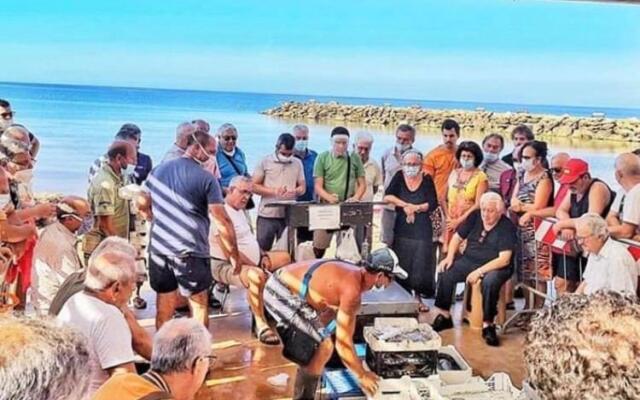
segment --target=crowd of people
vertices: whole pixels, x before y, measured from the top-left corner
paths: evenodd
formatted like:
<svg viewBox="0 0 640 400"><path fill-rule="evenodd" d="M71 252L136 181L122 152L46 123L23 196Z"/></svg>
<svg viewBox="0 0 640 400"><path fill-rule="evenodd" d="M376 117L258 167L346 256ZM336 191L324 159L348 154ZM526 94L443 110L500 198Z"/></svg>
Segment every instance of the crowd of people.
<svg viewBox="0 0 640 400"><path fill-rule="evenodd" d="M405 123L396 127L394 147L385 150L379 164L371 155L375 139L367 132L352 133L340 125L331 130L331 149L317 152L309 148L309 127L299 124L277 138L273 147L250 172L236 126L225 122L214 134L206 120L179 123L173 143L157 166L141 149L142 130L133 123L123 124L106 150L89 168L87 198L68 196L53 201L36 200L31 183L40 141L24 126L16 123L10 103L0 98L0 268L4 304L40 316L53 315L55 322L19 317L0 318L0 336L10 338L7 353L19 353L19 343L33 340L12 370L0 372L0 392L14 384L1 382L28 370L30 359L42 357L42 372L30 372L14 398L54 398L137 399L149 395L190 400L204 381L210 362L209 308L221 306L218 294L232 287L245 287L256 336L264 345L283 345L283 354L301 366L296 377L294 399L313 398L318 380L334 348L368 394L376 391L378 377L362 368L354 350L353 333L363 291L385 289L395 280L418 300L421 312L430 311L424 299L435 299L433 328L437 331L454 328L451 311L458 283L482 283L483 340L492 347L500 344L494 320L501 290L512 300L515 288L545 293L552 280L558 294L577 292L587 297L604 290L635 296L638 288L638 267L624 244L614 240L640 238L640 156L629 152L616 157L615 176L622 189L618 194L590 172L588 162L565 153L551 154L546 142L536 140L529 126L517 126L510 135L514 150L501 158L506 138L490 133L479 143L461 139L459 123L448 118L441 125L442 144L426 152L414 147L417 129ZM358 265L336 260L322 260L337 231L297 229L297 242L312 242L314 260L291 260L290 252L276 246L288 227L279 201L313 201L321 203L368 202L381 198L386 204L379 219L382 247L372 252ZM139 291L146 278L156 295L155 336L142 329L129 305L139 309L147 306ZM561 249L537 240L536 229L544 218L557 218L552 230L568 244ZM69 387L62 387L53 370L63 363ZM135 354L150 362L150 369L140 376ZM191 318L173 319L184 308ZM364 231L355 232L359 246L364 240ZM277 322L277 329L268 323L269 315ZM251 209L258 215L254 228ZM541 307L540 300L525 307Z"/></svg>

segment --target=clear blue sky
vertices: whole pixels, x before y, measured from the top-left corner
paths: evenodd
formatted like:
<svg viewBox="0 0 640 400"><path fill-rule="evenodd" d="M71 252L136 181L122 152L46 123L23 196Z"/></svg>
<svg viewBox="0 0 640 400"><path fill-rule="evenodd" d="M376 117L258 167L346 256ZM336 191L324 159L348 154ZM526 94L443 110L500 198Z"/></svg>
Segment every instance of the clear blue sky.
<svg viewBox="0 0 640 400"><path fill-rule="evenodd" d="M257 92L341 95L355 96L524 103L640 107L640 6L565 1L513 0L320 1L314 0L268 1L113 0L105 1L23 1L3 2L0 11L4 36L1 53L0 81L38 82L223 90Z"/></svg>

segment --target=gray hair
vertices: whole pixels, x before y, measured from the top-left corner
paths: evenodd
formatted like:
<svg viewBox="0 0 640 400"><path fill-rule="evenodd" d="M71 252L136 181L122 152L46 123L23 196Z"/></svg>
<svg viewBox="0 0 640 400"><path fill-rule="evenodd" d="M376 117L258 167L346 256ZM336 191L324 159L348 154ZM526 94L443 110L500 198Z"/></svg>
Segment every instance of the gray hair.
<svg viewBox="0 0 640 400"><path fill-rule="evenodd" d="M492 192L485 192L481 197L480 202L480 206L481 208L490 203L496 203L496 205L499 211L504 212L505 210L505 206L504 202L502 198L498 193Z"/></svg>
<svg viewBox="0 0 640 400"><path fill-rule="evenodd" d="M605 241L609 236L609 232L606 221L598 214L594 213L586 213L576 220L576 230L580 227L584 227L588 228L590 233L595 236Z"/></svg>
<svg viewBox="0 0 640 400"><path fill-rule="evenodd" d="M9 400L34 399L59 400L79 400L84 398L88 389L90 377L86 370L89 360L89 352L83 336L70 328L58 326L50 319L35 319L22 316L3 315L0 319L0 398Z"/></svg>
<svg viewBox="0 0 640 400"><path fill-rule="evenodd" d="M421 162L423 159L423 154L419 151L415 149L411 148L403 153L401 158L402 158L403 163L407 157L411 155L414 155L418 157Z"/></svg>
<svg viewBox="0 0 640 400"><path fill-rule="evenodd" d="M228 187L230 188L238 186L238 184L243 183L252 183L252 179L249 177L242 175L237 175L231 179Z"/></svg>
<svg viewBox="0 0 640 400"><path fill-rule="evenodd" d="M640 304L635 296L603 291L599 291L591 295L577 294L561 296L548 307L542 309L532 318L525 342L524 357L530 382L535 386L541 400L572 400L578 398L589 400L602 399L640 399L640 362Z"/></svg>
<svg viewBox="0 0 640 400"><path fill-rule="evenodd" d="M186 121L179 124L176 129L176 141L180 142L184 140L189 136L195 132L196 128L192 123Z"/></svg>
<svg viewBox="0 0 640 400"><path fill-rule="evenodd" d="M238 132L236 128L233 124L229 123L223 123L217 130L217 135L222 135L226 132L228 131L232 131L236 133L237 136Z"/></svg>
<svg viewBox="0 0 640 400"><path fill-rule="evenodd" d="M355 142L356 144L361 141L372 144L374 140L373 136L368 132L364 131L360 131L356 134L356 138Z"/></svg>
<svg viewBox="0 0 640 400"><path fill-rule="evenodd" d="M303 131L307 133L309 133L309 129L307 125L303 124L296 124L292 129L292 133L295 134L295 132L299 131Z"/></svg>
<svg viewBox="0 0 640 400"><path fill-rule="evenodd" d="M87 288L99 291L107 288L111 285L117 282L127 284L135 281L136 275L135 258L128 254L117 250L103 251L97 256L92 259L87 268L84 284Z"/></svg>
<svg viewBox="0 0 640 400"><path fill-rule="evenodd" d="M202 323L190 318L172 319L165 323L155 335L153 339L151 361L151 369L156 372L163 374L179 373L191 370L196 359L202 357L210 355L211 351L211 335Z"/></svg>
<svg viewBox="0 0 640 400"><path fill-rule="evenodd" d="M93 263L96 257L103 253L107 251L116 251L124 253L134 258L137 258L138 253L134 246L129 243L126 239L116 236L109 236L102 241L94 250L89 259L87 265L89 265Z"/></svg>

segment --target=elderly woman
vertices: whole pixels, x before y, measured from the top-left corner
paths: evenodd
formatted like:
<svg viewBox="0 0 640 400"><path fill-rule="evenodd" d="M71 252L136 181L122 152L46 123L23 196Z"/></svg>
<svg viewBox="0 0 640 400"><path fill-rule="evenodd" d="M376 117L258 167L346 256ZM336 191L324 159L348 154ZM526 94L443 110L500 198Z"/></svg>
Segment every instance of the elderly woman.
<svg viewBox="0 0 640 400"><path fill-rule="evenodd" d="M385 192L384 201L395 206L396 216L394 226L394 240L392 248L398 256L400 265L408 272L409 278L398 282L409 291L413 291L421 306L420 311L428 311L427 307L422 304L420 297L432 297L434 293L434 265L432 257L432 227L430 215L433 210L438 209L437 196L432 178L422 173L421 168L423 158L421 153L415 150L408 150L402 156L402 170L395 174Z"/></svg>
<svg viewBox="0 0 640 400"><path fill-rule="evenodd" d="M438 266L439 277L435 303L437 314L432 325L435 331L439 331L452 328L453 324L450 309L457 284L465 281L471 285L482 278L483 310L483 326L482 335L488 345L498 346L499 342L494 323L501 286L512 276L511 260L516 244L516 229L512 222L504 215L505 210L503 200L497 193L489 192L480 197L480 210L473 211L464 223L460 225L450 242L447 256ZM463 255L459 255L460 246L465 239L467 244Z"/></svg>
<svg viewBox="0 0 640 400"><path fill-rule="evenodd" d="M518 248L516 262L516 269L519 281L530 287L534 287L540 291L546 292L546 282L552 279L550 253L549 247L541 242L536 241L534 222L530 217L519 218L526 213L538 211L553 205L553 180L545 167L547 155L547 143L539 141L532 141L524 144L519 153L520 164L521 168L516 172L517 179L510 203L510 209L515 221L519 219L518 234Z"/></svg>
<svg viewBox="0 0 640 400"><path fill-rule="evenodd" d="M456 158L460 167L454 170L449 177L445 211L446 218L445 249L456 230L467 218L472 213L479 208L479 202L480 198L488 189L488 179L486 175L479 167L483 160L483 153L479 145L471 141L463 141L458 147L456 154Z"/></svg>

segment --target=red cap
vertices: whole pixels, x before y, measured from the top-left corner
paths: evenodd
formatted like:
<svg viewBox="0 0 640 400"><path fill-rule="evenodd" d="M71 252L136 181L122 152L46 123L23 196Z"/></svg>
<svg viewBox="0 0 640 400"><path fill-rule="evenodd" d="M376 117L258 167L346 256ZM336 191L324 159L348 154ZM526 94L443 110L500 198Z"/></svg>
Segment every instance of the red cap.
<svg viewBox="0 0 640 400"><path fill-rule="evenodd" d="M564 166L562 170L562 175L559 180L561 184L570 184L574 182L580 178L580 177L589 172L589 166L587 162L581 159L569 159Z"/></svg>

